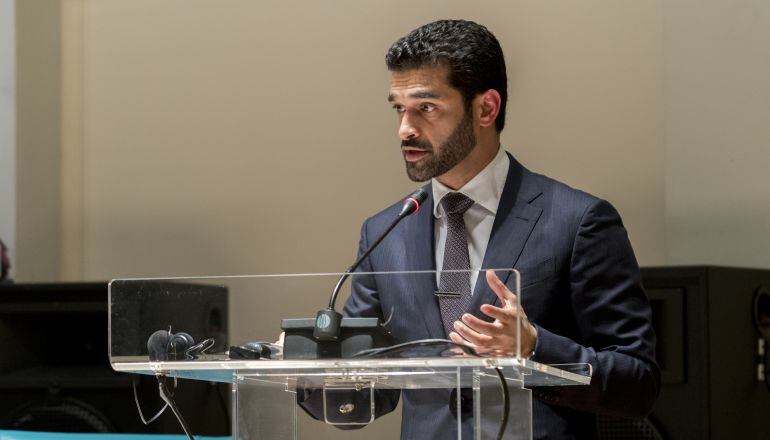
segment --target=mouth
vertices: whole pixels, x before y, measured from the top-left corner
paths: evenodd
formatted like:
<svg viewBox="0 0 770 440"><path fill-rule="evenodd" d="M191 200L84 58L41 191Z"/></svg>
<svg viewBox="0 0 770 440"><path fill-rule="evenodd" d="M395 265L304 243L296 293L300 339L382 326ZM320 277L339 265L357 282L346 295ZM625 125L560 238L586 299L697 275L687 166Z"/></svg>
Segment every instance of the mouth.
<svg viewBox="0 0 770 440"><path fill-rule="evenodd" d="M406 161L409 162L415 162L420 160L430 154L429 150L422 149L414 147L402 147L402 152Z"/></svg>

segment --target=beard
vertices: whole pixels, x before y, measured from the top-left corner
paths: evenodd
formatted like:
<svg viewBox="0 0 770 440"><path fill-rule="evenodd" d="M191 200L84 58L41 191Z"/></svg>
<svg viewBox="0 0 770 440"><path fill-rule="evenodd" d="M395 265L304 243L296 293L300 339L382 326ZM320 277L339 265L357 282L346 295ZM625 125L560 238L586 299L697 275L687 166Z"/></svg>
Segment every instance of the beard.
<svg viewBox="0 0 770 440"><path fill-rule="evenodd" d="M472 113L466 109L463 117L447 139L436 150L430 142L416 139L402 141L402 146L411 146L424 149L430 153L424 159L417 162L406 162L406 171L409 178L415 182L423 182L446 173L467 157L474 148L476 143L473 125Z"/></svg>

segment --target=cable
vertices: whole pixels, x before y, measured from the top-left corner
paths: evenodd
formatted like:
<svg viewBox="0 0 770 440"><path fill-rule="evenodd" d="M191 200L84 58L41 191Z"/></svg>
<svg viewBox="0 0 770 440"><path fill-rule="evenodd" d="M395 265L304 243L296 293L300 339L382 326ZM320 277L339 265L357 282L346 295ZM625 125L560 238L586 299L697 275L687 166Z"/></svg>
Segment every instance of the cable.
<svg viewBox="0 0 770 440"><path fill-rule="evenodd" d="M510 408L510 399L509 392L506 381L502 373L499 368L495 368L496 371L500 379L503 396L504 406L501 418L499 430L497 438L498 440L502 440L505 433L507 427Z"/></svg>
<svg viewBox="0 0 770 440"><path fill-rule="evenodd" d="M215 343L215 338L208 338L188 348L184 352L185 358L188 360L193 360L198 358L198 356L205 355L207 350L211 348Z"/></svg>
<svg viewBox="0 0 770 440"><path fill-rule="evenodd" d="M188 438L188 440L195 440L181 413L177 407L173 399L173 393L170 393L166 385L166 376L162 375L157 375L160 396L166 403L169 406L179 422L184 432Z"/></svg>
<svg viewBox="0 0 770 440"><path fill-rule="evenodd" d="M146 420L140 406L138 396L136 385L136 378L132 378L132 384L136 406L142 422L147 425L153 422L162 415L166 408L170 407L180 424L188 440L195 440L189 427L182 416L180 411L173 400L173 394L168 388L166 384L167 376L163 375L156 375L158 383L160 397L165 403L163 407L150 419ZM229 420L226 404L217 387L214 383L215 390L220 400L225 417ZM174 389L176 386L176 378L174 378Z"/></svg>
<svg viewBox="0 0 770 440"><path fill-rule="evenodd" d="M157 419L161 415L162 415L165 410L168 406L167 402L150 420L146 420L141 409L139 402L137 390L136 386L137 378L132 376L132 385L134 396L135 403L141 420L145 425L148 425Z"/></svg>
<svg viewBox="0 0 770 440"><path fill-rule="evenodd" d="M476 357L481 357L472 348L446 339L424 339L422 340L411 341L391 346L379 348L374 348L360 351L354 354L352 357L360 357L367 358L378 357L404 348L417 347L426 347L444 345L448 345L454 347L459 348L469 355Z"/></svg>

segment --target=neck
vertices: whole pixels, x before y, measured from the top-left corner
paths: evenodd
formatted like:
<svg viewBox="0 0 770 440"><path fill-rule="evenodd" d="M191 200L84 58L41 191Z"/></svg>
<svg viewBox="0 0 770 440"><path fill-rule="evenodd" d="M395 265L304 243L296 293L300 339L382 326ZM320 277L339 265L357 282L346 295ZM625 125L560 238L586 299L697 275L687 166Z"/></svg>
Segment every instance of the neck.
<svg viewBox="0 0 770 440"><path fill-rule="evenodd" d="M454 190L460 189L484 169L495 157L500 147L499 137L495 136L496 137L485 142L482 138L480 141L466 158L446 173L435 178L444 185Z"/></svg>

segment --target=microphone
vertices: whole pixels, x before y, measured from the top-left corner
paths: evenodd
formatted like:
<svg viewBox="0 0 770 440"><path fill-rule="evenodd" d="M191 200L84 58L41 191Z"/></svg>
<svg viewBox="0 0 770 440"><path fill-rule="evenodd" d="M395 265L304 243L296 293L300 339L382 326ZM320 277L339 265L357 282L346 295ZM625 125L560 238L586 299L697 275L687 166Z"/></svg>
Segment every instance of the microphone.
<svg viewBox="0 0 770 440"><path fill-rule="evenodd" d="M401 211L399 215L399 220L409 215L416 213L419 209L422 203L426 200L427 196L427 192L420 188L412 193L404 199L404 204Z"/></svg>
<svg viewBox="0 0 770 440"><path fill-rule="evenodd" d="M415 213L419 210L421 204L426 200L428 195L426 191L421 188L415 191L406 197L402 209L398 215L384 231L354 263L341 277L331 295L328 307L318 312L316 318L313 332L313 336L316 340L325 342L332 341L337 341L339 338L342 315L335 310L335 304L340 289L344 282L349 276L380 243L392 230L399 222L408 216Z"/></svg>

